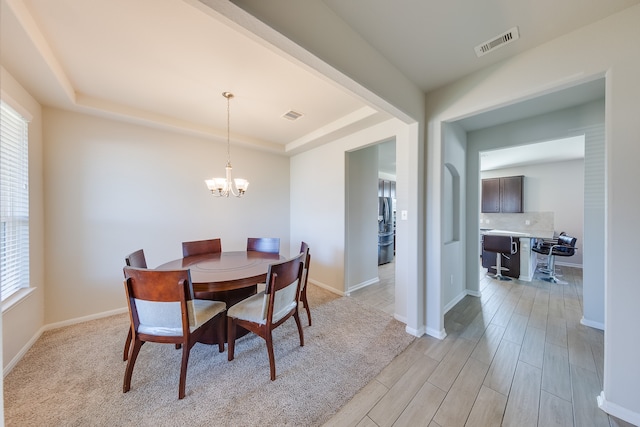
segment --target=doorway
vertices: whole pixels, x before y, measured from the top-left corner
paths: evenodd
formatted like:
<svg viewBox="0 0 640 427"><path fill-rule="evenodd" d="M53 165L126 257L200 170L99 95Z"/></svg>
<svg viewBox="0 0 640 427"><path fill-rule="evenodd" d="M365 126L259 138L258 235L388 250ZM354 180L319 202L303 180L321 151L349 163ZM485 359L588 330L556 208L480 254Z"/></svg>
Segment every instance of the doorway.
<svg viewBox="0 0 640 427"><path fill-rule="evenodd" d="M349 153L347 163L349 180L348 189L356 190L356 186L371 194L371 201L361 201L357 207L353 198L348 196L347 200L349 216L348 224L355 228L361 228L370 222L369 216L375 220L376 227L365 226L368 231L358 231L351 229L347 232L348 239L354 240L354 234L365 234L355 245L364 240L376 239L375 254L370 254L371 247L367 244L366 252L370 255L362 255L362 250L359 257L350 257L350 260L360 260L363 265L359 266L351 264L347 266L349 295L375 308L392 315L395 313L395 254L396 241L395 226L396 219L395 215L396 197L395 191L396 181L396 143L394 138ZM377 210L364 210L361 205L376 204ZM371 271L372 276L356 276L360 271ZM363 218L351 218L351 213L359 213ZM363 183L363 176L367 176L366 183Z"/></svg>

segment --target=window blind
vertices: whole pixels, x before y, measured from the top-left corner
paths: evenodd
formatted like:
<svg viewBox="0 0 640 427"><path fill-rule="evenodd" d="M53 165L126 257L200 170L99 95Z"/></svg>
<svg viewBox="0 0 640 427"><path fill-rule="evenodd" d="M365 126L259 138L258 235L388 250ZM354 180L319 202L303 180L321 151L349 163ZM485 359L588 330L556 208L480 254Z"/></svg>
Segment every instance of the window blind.
<svg viewBox="0 0 640 427"><path fill-rule="evenodd" d="M21 288L29 286L29 199L28 176L28 122L18 113L3 101L0 101L0 278L1 284L0 295L2 301Z"/></svg>

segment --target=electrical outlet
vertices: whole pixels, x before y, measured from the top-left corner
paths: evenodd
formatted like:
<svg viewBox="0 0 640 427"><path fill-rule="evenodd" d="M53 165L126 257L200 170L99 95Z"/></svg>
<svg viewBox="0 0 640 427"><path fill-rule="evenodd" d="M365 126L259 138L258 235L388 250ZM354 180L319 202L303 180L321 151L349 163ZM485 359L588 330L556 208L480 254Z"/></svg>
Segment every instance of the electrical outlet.
<svg viewBox="0 0 640 427"><path fill-rule="evenodd" d="M525 225L530 225L530 220L525 220Z"/></svg>
<svg viewBox="0 0 640 427"><path fill-rule="evenodd" d="M453 285L454 277L452 273L450 276L450 284Z"/></svg>

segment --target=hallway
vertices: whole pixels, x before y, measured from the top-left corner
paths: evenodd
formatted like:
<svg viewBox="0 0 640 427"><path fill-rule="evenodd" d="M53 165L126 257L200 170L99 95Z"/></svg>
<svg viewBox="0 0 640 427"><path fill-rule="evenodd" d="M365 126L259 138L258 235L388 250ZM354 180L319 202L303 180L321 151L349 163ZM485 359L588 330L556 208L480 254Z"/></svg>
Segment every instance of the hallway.
<svg viewBox="0 0 640 427"><path fill-rule="evenodd" d="M603 332L580 324L582 313L582 269L559 267L569 285L555 285L541 280L500 282L483 275L480 282L481 298L467 296L445 315L445 325L448 335L443 341L425 335L417 339L325 425L393 426L423 425L433 427L462 426L524 426L629 427L629 424L609 416L597 407L596 398L602 389L603 367Z"/></svg>

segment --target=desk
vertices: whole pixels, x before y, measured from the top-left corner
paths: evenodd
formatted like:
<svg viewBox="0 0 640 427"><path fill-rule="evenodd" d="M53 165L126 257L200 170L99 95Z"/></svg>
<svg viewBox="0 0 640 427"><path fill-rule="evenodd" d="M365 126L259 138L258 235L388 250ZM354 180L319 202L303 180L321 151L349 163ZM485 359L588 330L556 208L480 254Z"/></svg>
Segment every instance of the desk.
<svg viewBox="0 0 640 427"><path fill-rule="evenodd" d="M257 284L265 281L268 270L269 264L286 259L278 254L265 253L252 251L237 251L198 255L174 260L163 264L156 268L170 270L189 268L194 292L196 298L224 301L228 308L240 301L256 293ZM237 337L247 334L246 329L236 331ZM213 341L206 344L216 344L218 341Z"/></svg>

